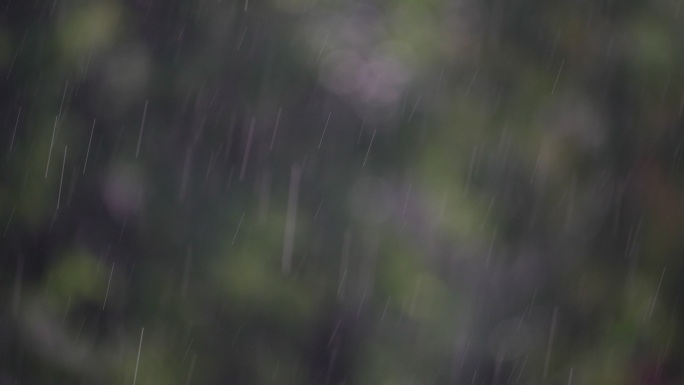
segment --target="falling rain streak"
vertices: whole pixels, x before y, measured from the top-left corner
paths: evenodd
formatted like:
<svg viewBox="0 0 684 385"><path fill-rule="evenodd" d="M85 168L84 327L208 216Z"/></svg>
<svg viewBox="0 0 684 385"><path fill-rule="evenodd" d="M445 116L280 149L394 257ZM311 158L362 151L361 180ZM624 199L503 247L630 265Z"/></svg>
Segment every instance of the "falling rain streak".
<svg viewBox="0 0 684 385"><path fill-rule="evenodd" d="M55 121L53 126L52 137L50 144L48 155L46 168L45 173L45 179L47 179L49 167L51 159L52 151L54 143L56 129L57 127L59 116L55 116Z"/></svg>
<svg viewBox="0 0 684 385"><path fill-rule="evenodd" d="M3 233L3 238L5 238L9 229L16 207L16 203L15 203L12 208L7 224Z"/></svg>
<svg viewBox="0 0 684 385"><path fill-rule="evenodd" d="M19 107L13 131L10 143L9 151L10 153L12 152L16 134L16 132L18 125L21 113L21 107Z"/></svg>
<svg viewBox="0 0 684 385"><path fill-rule="evenodd" d="M240 228L244 219L245 214L244 212L241 216L231 243L231 245L234 244L238 234Z"/></svg>
<svg viewBox="0 0 684 385"><path fill-rule="evenodd" d="M111 282L114 270L115 264L116 263L112 263L112 266L110 272L106 290L103 302L102 310L104 311L109 293Z"/></svg>
<svg viewBox="0 0 684 385"><path fill-rule="evenodd" d="M148 104L148 100L146 100L144 106L142 118L139 133L138 140L136 148L136 153L135 157L138 158L140 150L145 123L147 112Z"/></svg>
<svg viewBox="0 0 684 385"><path fill-rule="evenodd" d="M270 152L273 148L280 120L282 109L283 108L279 108L274 128L273 133L270 144L269 148Z"/></svg>
<svg viewBox="0 0 684 385"><path fill-rule="evenodd" d="M294 242L296 226L297 209L298 203L299 188L301 177L301 166L294 164L291 169L287 207L287 212L285 228L281 268L283 273L288 274L291 269L293 250L294 252Z"/></svg>
<svg viewBox="0 0 684 385"><path fill-rule="evenodd" d="M330 112L328 115L320 140L317 148L320 149L329 123L330 119L332 113Z"/></svg>
<svg viewBox="0 0 684 385"><path fill-rule="evenodd" d="M651 306L650 308L648 317L651 318L655 307L659 292L660 292L661 286L663 282L663 277L664 279L666 269L664 268L663 268L657 288L652 300Z"/></svg>
<svg viewBox="0 0 684 385"><path fill-rule="evenodd" d="M135 367L133 381L133 385L136 385L138 372L140 358L142 347L143 338L144 332L144 326L141 330L141 331L138 350L137 355Z"/></svg>
<svg viewBox="0 0 684 385"><path fill-rule="evenodd" d="M560 66L559 70L555 79L551 93L553 95L555 91L556 87L562 71L565 60L563 59Z"/></svg>
<svg viewBox="0 0 684 385"><path fill-rule="evenodd" d="M248 137L245 151L243 156L240 174L240 181L244 180L246 170L253 139L255 125L256 123L256 119L257 118L253 117L250 123Z"/></svg>
<svg viewBox="0 0 684 385"><path fill-rule="evenodd" d="M188 374L187 379L185 384L188 385L190 384L195 366L196 359L197 357L195 353L193 353L190 368Z"/></svg>
<svg viewBox="0 0 684 385"><path fill-rule="evenodd" d="M374 130L368 147L364 160L362 167L365 167L371 148L377 130Z"/></svg>
<svg viewBox="0 0 684 385"><path fill-rule="evenodd" d="M94 118L93 123L91 129L91 133L89 139L87 148L86 155L83 168L82 173L85 174L88 158L90 151L91 144L95 126L96 121Z"/></svg>
<svg viewBox="0 0 684 385"><path fill-rule="evenodd" d="M6 76L7 81L10 77L11 73L17 58L20 54L23 48L26 37L26 33L23 34L22 40L14 55L12 60L10 64L8 72ZM9 3L8 1L8 5L9 7Z"/></svg>
<svg viewBox="0 0 684 385"><path fill-rule="evenodd" d="M58 211L60 207L61 194L62 190L63 179L64 173L64 169L66 161L67 150L67 146L65 146L63 160L62 168L60 176L60 180L58 194L57 202L55 211Z"/></svg>
<svg viewBox="0 0 684 385"><path fill-rule="evenodd" d="M551 357L551 353L556 330L557 319L558 313L558 307L554 308L554 309L551 321L549 334L548 341L544 363L543 374L543 378L547 378L549 367Z"/></svg>

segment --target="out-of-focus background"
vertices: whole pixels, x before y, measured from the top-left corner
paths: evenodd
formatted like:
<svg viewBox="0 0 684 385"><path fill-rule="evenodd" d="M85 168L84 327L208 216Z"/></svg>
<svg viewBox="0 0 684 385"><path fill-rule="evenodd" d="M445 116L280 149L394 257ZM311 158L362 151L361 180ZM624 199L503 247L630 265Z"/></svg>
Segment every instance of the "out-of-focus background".
<svg viewBox="0 0 684 385"><path fill-rule="evenodd" d="M3 0L0 11L0 385L32 384L559 384L670 385L684 382L683 358L684 146L684 19L681 0L571 1L503 0L240 0Z"/></svg>

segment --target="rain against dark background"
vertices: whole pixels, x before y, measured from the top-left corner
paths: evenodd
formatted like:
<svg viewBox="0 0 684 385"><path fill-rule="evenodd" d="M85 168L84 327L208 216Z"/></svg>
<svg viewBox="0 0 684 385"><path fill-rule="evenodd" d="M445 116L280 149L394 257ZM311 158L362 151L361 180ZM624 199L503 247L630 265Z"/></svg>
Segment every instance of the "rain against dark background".
<svg viewBox="0 0 684 385"><path fill-rule="evenodd" d="M555 384L670 385L684 382L682 326L684 229L684 45L681 0L508 0L3 0L0 11L0 384L471 384Z"/></svg>

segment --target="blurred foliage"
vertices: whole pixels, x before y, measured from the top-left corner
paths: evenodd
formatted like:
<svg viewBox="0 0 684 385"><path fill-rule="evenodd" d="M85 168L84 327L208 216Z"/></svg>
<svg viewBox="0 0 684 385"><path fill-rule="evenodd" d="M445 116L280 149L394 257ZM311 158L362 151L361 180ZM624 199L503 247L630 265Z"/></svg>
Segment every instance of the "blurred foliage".
<svg viewBox="0 0 684 385"><path fill-rule="evenodd" d="M676 39L683 34L679 1L563 2L478 0L382 1L77 0L6 1L0 5L0 66L3 70L0 193L0 384L87 383L191 384L388 384L393 383L476 384L493 383L674 384L682 382L681 285L684 218L682 171L684 51Z"/></svg>

